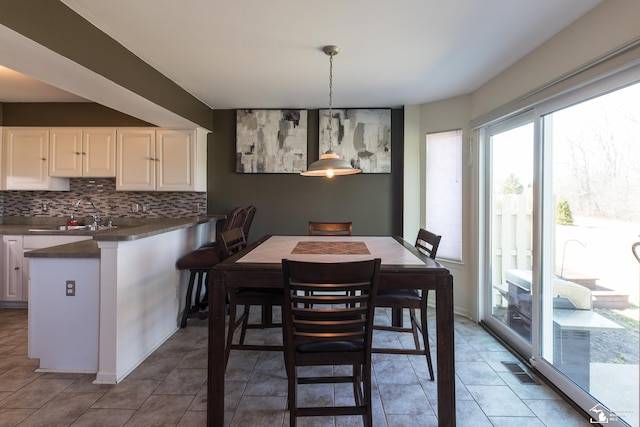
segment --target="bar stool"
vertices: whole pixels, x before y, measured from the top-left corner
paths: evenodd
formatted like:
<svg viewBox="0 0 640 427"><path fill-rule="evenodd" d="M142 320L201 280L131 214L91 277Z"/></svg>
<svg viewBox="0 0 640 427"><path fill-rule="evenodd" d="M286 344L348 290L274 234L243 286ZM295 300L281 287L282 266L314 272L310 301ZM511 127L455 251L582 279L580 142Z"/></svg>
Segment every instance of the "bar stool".
<svg viewBox="0 0 640 427"><path fill-rule="evenodd" d="M188 284L185 305L180 324L181 328L187 327L188 318L193 318L206 319L208 315L206 311L208 304L208 272L222 259L219 245L217 241L213 241L207 243L196 249L184 255L177 260L176 267L179 270L190 270L190 276ZM235 207L227 216L223 229L224 231L241 226L245 221L246 208ZM196 291L194 296L194 286L196 286ZM204 295L201 294L204 288Z"/></svg>
<svg viewBox="0 0 640 427"><path fill-rule="evenodd" d="M189 318L196 317L200 319L206 319L208 315L203 310L207 308L208 304L207 298L208 292L206 292L209 271L220 261L219 250L217 246L212 246L194 250L180 257L176 263L176 267L180 270L190 270L190 276L187 291L185 306L180 325L181 328L186 327ZM193 294L193 289L197 282L195 297ZM206 295L202 296L203 287Z"/></svg>

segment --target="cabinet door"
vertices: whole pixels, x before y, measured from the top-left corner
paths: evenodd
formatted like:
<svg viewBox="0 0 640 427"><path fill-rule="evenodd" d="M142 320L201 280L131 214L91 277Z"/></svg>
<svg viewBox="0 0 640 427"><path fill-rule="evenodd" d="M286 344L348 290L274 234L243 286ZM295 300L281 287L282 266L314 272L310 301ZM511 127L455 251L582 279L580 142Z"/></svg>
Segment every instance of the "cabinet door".
<svg viewBox="0 0 640 427"><path fill-rule="evenodd" d="M88 177L116 177L116 129L84 129L83 156L84 156L83 169L83 176Z"/></svg>
<svg viewBox="0 0 640 427"><path fill-rule="evenodd" d="M190 130L156 130L157 146L157 190L162 191L194 191L195 167L194 168L195 132Z"/></svg>
<svg viewBox="0 0 640 427"><path fill-rule="evenodd" d="M141 191L151 191L155 190L156 178L156 156L155 133L155 129L134 129L128 130L117 129L117 163L116 186L116 190Z"/></svg>
<svg viewBox="0 0 640 427"><path fill-rule="evenodd" d="M23 295L23 273L22 269L23 265L23 253L22 236L15 235L5 235L2 239L2 260L3 272L2 277L3 281L2 292L2 301L24 301L27 295Z"/></svg>
<svg viewBox="0 0 640 427"><path fill-rule="evenodd" d="M82 148L83 136L82 129L58 128L50 129L49 150L50 150L49 173L50 176L61 177L78 177L82 176L82 172L83 152Z"/></svg>
<svg viewBox="0 0 640 427"><path fill-rule="evenodd" d="M3 133L3 144L4 172L3 177L4 189L11 190L52 190L69 191L69 180L65 178L49 177L49 129L35 128L4 128Z"/></svg>
<svg viewBox="0 0 640 427"><path fill-rule="evenodd" d="M17 190L27 190L46 189L48 177L48 157L49 129L8 129L6 135L3 139L5 158L6 189Z"/></svg>

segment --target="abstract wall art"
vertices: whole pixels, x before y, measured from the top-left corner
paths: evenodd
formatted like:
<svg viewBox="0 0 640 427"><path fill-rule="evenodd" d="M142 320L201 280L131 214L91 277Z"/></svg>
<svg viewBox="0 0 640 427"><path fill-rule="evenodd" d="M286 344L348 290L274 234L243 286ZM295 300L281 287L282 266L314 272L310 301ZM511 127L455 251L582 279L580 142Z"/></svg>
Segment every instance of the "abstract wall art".
<svg viewBox="0 0 640 427"><path fill-rule="evenodd" d="M360 169L365 173L391 173L391 109L332 109L332 142L330 147L328 130L329 110L319 110L319 147L320 155L331 148L337 154L356 168Z"/></svg>
<svg viewBox="0 0 640 427"><path fill-rule="evenodd" d="M298 173L307 169L307 110L237 110L236 133L236 173Z"/></svg>

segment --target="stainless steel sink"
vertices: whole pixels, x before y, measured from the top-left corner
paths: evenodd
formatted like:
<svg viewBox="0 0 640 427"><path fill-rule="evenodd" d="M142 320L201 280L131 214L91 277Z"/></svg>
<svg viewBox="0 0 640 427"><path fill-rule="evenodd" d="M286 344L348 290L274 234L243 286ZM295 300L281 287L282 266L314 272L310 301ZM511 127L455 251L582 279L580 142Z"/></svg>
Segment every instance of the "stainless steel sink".
<svg viewBox="0 0 640 427"><path fill-rule="evenodd" d="M99 226L87 225L69 226L63 225L58 226L47 226L41 227L31 228L27 231L34 232L57 232L80 231L100 231L104 230L117 228L117 226L97 225Z"/></svg>

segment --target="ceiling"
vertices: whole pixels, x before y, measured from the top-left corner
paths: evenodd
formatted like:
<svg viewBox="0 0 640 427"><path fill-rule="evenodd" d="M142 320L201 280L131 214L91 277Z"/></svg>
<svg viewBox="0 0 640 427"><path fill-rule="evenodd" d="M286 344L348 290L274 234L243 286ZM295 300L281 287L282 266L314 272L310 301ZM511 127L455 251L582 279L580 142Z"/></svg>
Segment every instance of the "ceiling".
<svg viewBox="0 0 640 427"><path fill-rule="evenodd" d="M598 4L602 0L455 0L403 0L397 1L363 0L311 2L295 0L191 0L179 2L174 0L61 0L69 7L210 107L216 109L255 108L320 108L328 106L329 58L321 51L324 45L337 44L341 51L334 59L334 106L341 108L395 107L429 102L471 93ZM0 68L0 102L75 102L86 99L75 95L73 89L64 91L17 73L4 72Z"/></svg>

